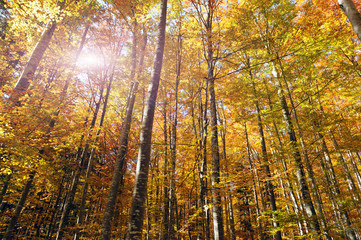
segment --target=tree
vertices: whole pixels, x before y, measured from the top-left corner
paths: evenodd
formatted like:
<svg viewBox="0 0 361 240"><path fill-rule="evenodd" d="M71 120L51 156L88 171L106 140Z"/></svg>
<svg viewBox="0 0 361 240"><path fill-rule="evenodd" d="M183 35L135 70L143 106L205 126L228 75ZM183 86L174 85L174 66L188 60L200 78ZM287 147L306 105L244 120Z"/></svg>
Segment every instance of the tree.
<svg viewBox="0 0 361 240"><path fill-rule="evenodd" d="M158 39L155 58L154 59L153 70L148 91L145 105L140 138L140 143L134 188L130 212L129 227L129 239L136 239L140 240L142 237L142 231L146 197L149 167L151 148L151 140L154 117L154 113L161 74L162 65L165 40L166 16L167 14L167 0L161 0L161 13L158 30Z"/></svg>
<svg viewBox="0 0 361 240"><path fill-rule="evenodd" d="M16 103L20 97L24 95L30 84L30 82L33 78L35 73L44 54L49 45L55 30L57 26L57 20L53 20L47 24L31 55L15 86L14 85L13 94L11 99ZM65 0L57 0L57 6L60 11L58 14L60 15L62 9L65 3Z"/></svg>

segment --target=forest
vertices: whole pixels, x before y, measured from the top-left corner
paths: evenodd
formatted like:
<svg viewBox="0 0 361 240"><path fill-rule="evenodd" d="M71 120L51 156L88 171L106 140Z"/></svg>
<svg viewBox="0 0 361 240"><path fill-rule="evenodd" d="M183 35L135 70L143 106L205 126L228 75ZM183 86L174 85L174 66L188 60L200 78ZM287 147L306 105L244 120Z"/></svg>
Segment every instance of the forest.
<svg viewBox="0 0 361 240"><path fill-rule="evenodd" d="M0 239L63 239L196 240L343 239L356 240L361 238L361 63L361 0L22 0L0 0Z"/></svg>

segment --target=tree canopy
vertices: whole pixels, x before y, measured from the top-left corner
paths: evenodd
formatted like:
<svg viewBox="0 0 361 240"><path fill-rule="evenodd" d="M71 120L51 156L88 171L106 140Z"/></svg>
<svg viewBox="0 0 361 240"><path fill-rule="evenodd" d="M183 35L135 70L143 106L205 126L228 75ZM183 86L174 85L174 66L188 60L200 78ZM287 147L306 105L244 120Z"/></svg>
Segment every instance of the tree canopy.
<svg viewBox="0 0 361 240"><path fill-rule="evenodd" d="M361 0L249 0L245 1L233 0L111 0L0 0L0 239L200 239L208 240L239 239L360 239L361 173L361 71L360 66Z"/></svg>

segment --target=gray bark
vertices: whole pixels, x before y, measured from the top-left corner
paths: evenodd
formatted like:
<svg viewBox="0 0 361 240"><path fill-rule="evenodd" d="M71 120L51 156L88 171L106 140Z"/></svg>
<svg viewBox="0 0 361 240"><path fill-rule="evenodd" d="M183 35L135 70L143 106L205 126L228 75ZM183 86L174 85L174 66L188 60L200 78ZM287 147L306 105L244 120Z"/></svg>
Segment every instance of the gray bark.
<svg viewBox="0 0 361 240"><path fill-rule="evenodd" d="M361 39L361 15L359 11L357 9L355 5L352 0L338 0L339 5L341 9L345 14L349 20L351 24L353 29L357 35L360 41Z"/></svg>
<svg viewBox="0 0 361 240"><path fill-rule="evenodd" d="M304 161L306 165L306 171L308 175L308 180L309 180L313 196L314 196L315 203L319 211L318 212L319 221L321 225L326 239L330 239L329 233L328 233L326 221L325 222L322 206L321 200L315 178L313 169L312 168L310 161L308 152L304 142L303 131L299 122L297 112L288 83L283 66L281 59L279 57L278 52L275 53L277 58L279 67L282 74L282 78L286 88L288 96L290 100L291 108L293 112L295 120L296 125L299 133L300 144L303 150L304 160Z"/></svg>
<svg viewBox="0 0 361 240"><path fill-rule="evenodd" d="M286 159L285 152L283 148L283 144L281 140L280 134L275 120L273 118L272 120L273 126L275 135L276 135L279 147L279 152L280 156L279 159L281 163L283 170L284 174L285 174L288 191L287 192L293 204L293 209L296 214L302 214L301 209L297 201L296 194L295 196L293 185L290 178L288 168L286 163ZM273 110L273 106L270 95L265 78L263 82L266 90L268 102L269 107L271 111ZM298 221L298 223L300 235L303 235L303 229L301 221ZM276 159L277 161L277 156Z"/></svg>
<svg viewBox="0 0 361 240"><path fill-rule="evenodd" d="M170 239L169 238L169 210L170 204L169 197L169 181L168 176L169 172L168 149L168 136L167 115L167 103L166 88L165 86L164 93L163 118L164 118L163 124L164 146L164 161L163 172L164 176L163 187L163 201L162 216L163 214L162 223L162 235L161 239L166 240Z"/></svg>
<svg viewBox="0 0 361 240"><path fill-rule="evenodd" d="M213 216L214 240L224 240L224 230L222 212L221 197L219 184L220 182L220 159L218 137L218 126L217 119L216 100L214 83L215 81L214 72L214 68L216 61L214 58L214 45L212 33L214 12L216 5L216 1L212 0L208 0L208 7L207 18L205 23L206 37L206 43L207 47L205 53L208 66L207 80L209 85L210 107L211 138L212 166L212 174L211 178L212 186L211 188L213 204L212 210Z"/></svg>
<svg viewBox="0 0 361 240"><path fill-rule="evenodd" d="M49 228L47 232L46 237L47 239L51 239L52 236L55 223L54 218L55 218L58 211L58 209L57 209L61 199L62 191L63 193L63 188L66 178L67 172L65 172L64 176L63 176L61 181L60 184L57 195L55 203L53 207L53 209L50 220Z"/></svg>
<svg viewBox="0 0 361 240"><path fill-rule="evenodd" d="M254 199L256 207L257 223L261 240L265 240L266 238L260 218L260 210L258 197L256 189L255 176L256 176L255 169L253 165L250 146L248 134L247 125L245 121L244 125L246 142L247 156L249 163L249 169L251 173L252 179L252 183ZM253 239L252 229L247 228L247 231L250 235L250 239ZM245 221L245 223L249 223L246 225L252 226L250 223L250 218ZM248 206L248 203L247 198L244 202L244 205Z"/></svg>
<svg viewBox="0 0 361 240"><path fill-rule="evenodd" d="M226 215L228 212L228 217L226 217L227 223L226 225L229 232L227 233L231 240L236 240L236 236L235 223L233 210L232 195L232 185L228 184L227 183L227 188L230 192L226 198L225 197L226 203L226 208L228 208L226 211ZM223 106L222 104L220 108L222 111L223 115L223 119L219 116L219 120L223 126L223 127L220 131L221 141L222 139L222 145L223 157L225 164L225 176L228 180L229 175L228 174L228 164L226 146L226 142L227 122L226 117Z"/></svg>
<svg viewBox="0 0 361 240"><path fill-rule="evenodd" d="M53 35L57 25L57 21L53 21L48 23L45 28L29 59L25 67L14 88L10 99L17 104L19 104L19 98L23 96L28 88L36 70L37 70L39 64L42 59L44 54L48 47ZM65 2L65 0L58 0L56 5L63 9Z"/></svg>
<svg viewBox="0 0 361 240"><path fill-rule="evenodd" d="M140 143L136 170L135 183L130 211L129 228L129 239L133 240L138 240L142 239L142 235L143 221L145 209L145 204L147 192L147 188L149 167L151 148L151 142L155 107L161 73L165 40L166 17L167 9L167 0L161 0L161 14L159 28L158 39L153 69L146 100L140 136Z"/></svg>
<svg viewBox="0 0 361 240"><path fill-rule="evenodd" d="M199 205L202 210L200 214L201 219L199 223L202 232L199 232L198 239L204 239L204 233L205 235L205 239L210 239L210 230L209 211L206 206L208 202L207 195L208 188L207 175L207 149L208 123L207 111L208 107L208 82L206 82L205 93L205 102L203 106L202 99L202 91L200 91L199 96L200 113L201 115L199 118L199 136L200 140L199 141L200 155L202 160L200 169L199 174L200 187L199 188Z"/></svg>
<svg viewBox="0 0 361 240"><path fill-rule="evenodd" d="M216 106L216 102L214 86L213 68L208 76L212 76L209 80L210 105L211 115L211 140L212 162L212 196L214 205L212 210L213 212L214 236L215 240L224 240L224 232L222 214L222 210L220 190L219 184L220 182L220 159L219 152L218 135Z"/></svg>
<svg viewBox="0 0 361 240"><path fill-rule="evenodd" d="M271 209L273 212L277 211L276 201L274 191L274 186L270 179L272 177L269 165L269 159L266 144L263 127L261 112L258 99L258 95L256 90L256 86L253 77L252 70L249 70L249 74L251 82L253 94L255 99L254 102L256 110L258 127L260 140L261 144L262 154L262 163L261 163L263 167L267 177L266 184L266 192L268 196L269 202L270 200ZM272 213L273 217L273 224L275 228L279 227L279 223L277 222L275 213ZM275 237L277 240L281 240L282 239L280 231L276 231ZM250 60L246 55L246 59L248 67L250 67Z"/></svg>

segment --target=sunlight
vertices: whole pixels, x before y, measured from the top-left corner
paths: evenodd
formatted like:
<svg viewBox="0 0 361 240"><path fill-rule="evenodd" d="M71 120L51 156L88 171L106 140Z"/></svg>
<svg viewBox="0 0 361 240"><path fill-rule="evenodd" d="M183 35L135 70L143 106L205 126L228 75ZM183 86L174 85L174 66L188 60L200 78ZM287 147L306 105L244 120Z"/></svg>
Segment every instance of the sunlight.
<svg viewBox="0 0 361 240"><path fill-rule="evenodd" d="M105 61L104 56L100 53L90 52L87 52L80 54L76 64L79 68L91 70L95 70L100 69L105 66Z"/></svg>

